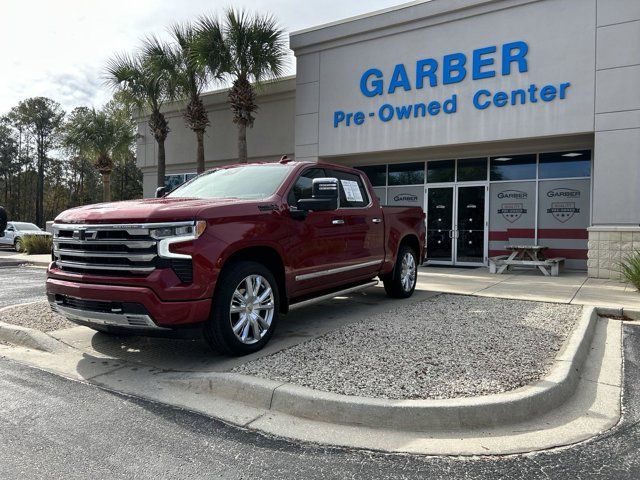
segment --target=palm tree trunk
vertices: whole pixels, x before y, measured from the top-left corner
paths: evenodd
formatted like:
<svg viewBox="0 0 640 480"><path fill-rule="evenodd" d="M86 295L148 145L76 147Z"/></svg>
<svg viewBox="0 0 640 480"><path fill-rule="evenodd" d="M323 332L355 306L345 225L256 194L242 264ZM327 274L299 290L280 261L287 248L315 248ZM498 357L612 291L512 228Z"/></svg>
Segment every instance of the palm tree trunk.
<svg viewBox="0 0 640 480"><path fill-rule="evenodd" d="M110 202L111 200L111 192L110 173L104 173L102 174L103 186L103 201L106 202Z"/></svg>
<svg viewBox="0 0 640 480"><path fill-rule="evenodd" d="M204 131L200 130L196 130L197 144L197 173L199 174L203 173L205 169L204 148Z"/></svg>
<svg viewBox="0 0 640 480"><path fill-rule="evenodd" d="M163 187L165 184L165 169L166 171L165 162L165 145L164 140L158 140L157 167L157 187Z"/></svg>
<svg viewBox="0 0 640 480"><path fill-rule="evenodd" d="M239 163L247 163L247 151L246 130L246 126L241 121L238 125L238 159Z"/></svg>

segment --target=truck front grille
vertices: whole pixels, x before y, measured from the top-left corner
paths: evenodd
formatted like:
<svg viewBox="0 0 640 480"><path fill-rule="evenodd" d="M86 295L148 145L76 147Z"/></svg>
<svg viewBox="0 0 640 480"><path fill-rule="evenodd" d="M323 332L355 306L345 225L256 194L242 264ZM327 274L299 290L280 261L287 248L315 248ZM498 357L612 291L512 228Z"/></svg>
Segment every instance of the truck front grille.
<svg viewBox="0 0 640 480"><path fill-rule="evenodd" d="M159 240L152 236L153 230L193 224L190 222L180 222L178 223L146 224L112 224L108 225L92 224L81 225L67 224L54 224L53 255L58 268L73 273L109 276L147 276L157 268L172 268L171 262L159 257L158 252ZM180 262L176 274L182 281L191 281L192 277L186 273L191 269L191 259Z"/></svg>

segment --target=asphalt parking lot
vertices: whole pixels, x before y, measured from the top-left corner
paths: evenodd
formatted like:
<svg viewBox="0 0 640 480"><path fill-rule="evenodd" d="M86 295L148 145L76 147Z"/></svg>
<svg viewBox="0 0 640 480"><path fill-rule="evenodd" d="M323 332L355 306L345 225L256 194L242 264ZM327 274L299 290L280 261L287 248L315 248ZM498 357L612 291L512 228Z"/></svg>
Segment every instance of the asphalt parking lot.
<svg viewBox="0 0 640 480"><path fill-rule="evenodd" d="M46 269L41 267L23 266L3 266L0 259L0 308L23 303L45 300L45 279Z"/></svg>
<svg viewBox="0 0 640 480"><path fill-rule="evenodd" d="M264 479L470 479L638 479L640 474L640 457L637 447L640 441L640 364L640 338L639 325L626 325L625 330L625 348L624 415L619 425L608 432L589 441L568 447L528 455L490 456L478 458L431 457L386 454L294 443L232 427L211 418L184 410L121 395L79 382L75 382L0 358L0 423L4 426L0 439L0 462L3 478L134 478L201 477L233 479L259 478Z"/></svg>

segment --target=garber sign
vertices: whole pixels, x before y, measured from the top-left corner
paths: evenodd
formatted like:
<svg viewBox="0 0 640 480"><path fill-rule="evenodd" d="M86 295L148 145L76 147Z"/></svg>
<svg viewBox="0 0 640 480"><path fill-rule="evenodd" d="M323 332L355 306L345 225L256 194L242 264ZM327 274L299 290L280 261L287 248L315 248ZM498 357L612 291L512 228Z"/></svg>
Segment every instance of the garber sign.
<svg viewBox="0 0 640 480"><path fill-rule="evenodd" d="M372 98L415 90L422 90L443 85L452 85L468 80L476 81L500 76L509 76L513 73L525 73L529 71L529 63L527 57L529 46L525 41L516 41L497 46L490 46L473 50L470 56L461 52L444 55L441 60L430 58L421 59L408 66L402 63L395 65L392 72L384 72L378 68L369 68L361 75L359 87L362 94L366 97ZM457 113L459 106L458 94L454 93L449 98L406 104L385 103L369 112L336 110L333 115L333 128L346 127L355 127L363 125L370 119L385 122L423 118ZM541 102L549 102L566 99L570 83L566 82L558 84L550 84L540 87L534 83L522 88L505 91L492 91L485 89L478 89L469 100L475 109L482 110L510 106L514 107Z"/></svg>

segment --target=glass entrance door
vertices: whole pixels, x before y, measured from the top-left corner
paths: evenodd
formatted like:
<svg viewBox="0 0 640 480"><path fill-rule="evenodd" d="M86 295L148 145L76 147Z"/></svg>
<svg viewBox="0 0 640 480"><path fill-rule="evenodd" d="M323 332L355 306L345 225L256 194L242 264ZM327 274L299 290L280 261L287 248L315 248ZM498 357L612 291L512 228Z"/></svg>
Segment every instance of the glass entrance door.
<svg viewBox="0 0 640 480"><path fill-rule="evenodd" d="M453 213L454 187L444 187L440 188L429 188L427 194L427 260L432 262L445 263L451 263L453 258Z"/></svg>
<svg viewBox="0 0 640 480"><path fill-rule="evenodd" d="M426 194L427 209L427 262L435 264L464 265L481 265L485 264L487 244L486 199L486 185L457 185L438 187L429 187Z"/></svg>
<svg viewBox="0 0 640 480"><path fill-rule="evenodd" d="M485 253L485 198L486 186L482 185L480 186L457 186L457 207L456 211L457 217L457 221L455 225L455 258L457 264L484 264Z"/></svg>

